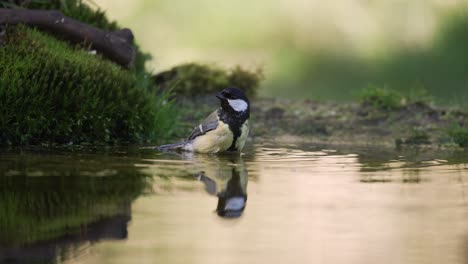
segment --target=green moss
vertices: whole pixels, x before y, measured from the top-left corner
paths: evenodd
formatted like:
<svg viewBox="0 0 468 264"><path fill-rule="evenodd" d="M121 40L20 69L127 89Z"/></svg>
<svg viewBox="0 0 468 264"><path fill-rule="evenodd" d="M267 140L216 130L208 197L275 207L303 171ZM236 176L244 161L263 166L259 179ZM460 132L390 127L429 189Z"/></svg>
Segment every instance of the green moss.
<svg viewBox="0 0 468 264"><path fill-rule="evenodd" d="M189 96L206 94L218 92L227 87L236 87L245 91L248 96L252 97L256 95L260 82L263 77L261 70L253 72L248 71L238 66L228 71L216 66L192 63L188 63L173 68L168 71L163 72L156 75L154 77L155 82L163 88L173 87L173 91L179 95L185 95Z"/></svg>
<svg viewBox="0 0 468 264"><path fill-rule="evenodd" d="M147 142L168 137L172 132L173 120L176 116L173 105L167 100L167 95L157 95L149 90L152 84L145 72L127 71L112 63L98 56L90 55L86 51L73 48L67 44L41 32L22 26L9 28L4 39L4 45L0 47L0 130L0 144L9 144L66 143L95 142L106 143L126 141L133 142Z"/></svg>
<svg viewBox="0 0 468 264"><path fill-rule="evenodd" d="M468 127L456 126L449 130L449 135L452 139L454 143L458 144L459 146L464 148L468 148Z"/></svg>
<svg viewBox="0 0 468 264"><path fill-rule="evenodd" d="M376 108L380 110L394 110L403 107L404 99L402 95L395 91L385 88L374 87L370 87L363 90L360 95L360 102L365 106L370 106Z"/></svg>

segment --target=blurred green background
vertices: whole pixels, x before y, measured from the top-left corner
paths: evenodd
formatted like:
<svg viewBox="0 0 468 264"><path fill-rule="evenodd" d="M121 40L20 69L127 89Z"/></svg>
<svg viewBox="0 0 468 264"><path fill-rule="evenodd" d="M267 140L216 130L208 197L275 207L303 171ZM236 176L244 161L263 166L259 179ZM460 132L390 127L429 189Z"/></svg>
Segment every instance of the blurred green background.
<svg viewBox="0 0 468 264"><path fill-rule="evenodd" d="M248 69L263 68L266 79L260 92L262 96L274 96L345 101L355 100L361 90L370 86L387 87L411 96L431 96L438 104L463 105L468 99L468 0L335 0L331 1L311 0L262 0L250 1L244 0L230 1L208 0L187 1L153 0L93 0L94 5L105 10L111 19L116 19L122 25L132 29L143 49L150 52L154 56L150 66L156 73L176 65L188 62L206 62L228 67L239 64Z"/></svg>

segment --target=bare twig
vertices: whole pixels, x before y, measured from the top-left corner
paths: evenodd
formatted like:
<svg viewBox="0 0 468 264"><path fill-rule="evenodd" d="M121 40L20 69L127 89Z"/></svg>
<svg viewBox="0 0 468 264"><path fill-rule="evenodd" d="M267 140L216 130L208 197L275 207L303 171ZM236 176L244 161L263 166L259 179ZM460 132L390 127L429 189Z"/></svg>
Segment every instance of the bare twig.
<svg viewBox="0 0 468 264"><path fill-rule="evenodd" d="M130 67L134 61L136 53L133 44L134 35L130 29L124 29L117 31L110 32L85 24L63 15L60 11L42 10L6 9L0 8L0 25L5 24L25 24L43 29L62 36L69 41L81 43L90 44L92 48L98 51L111 60L125 67Z"/></svg>

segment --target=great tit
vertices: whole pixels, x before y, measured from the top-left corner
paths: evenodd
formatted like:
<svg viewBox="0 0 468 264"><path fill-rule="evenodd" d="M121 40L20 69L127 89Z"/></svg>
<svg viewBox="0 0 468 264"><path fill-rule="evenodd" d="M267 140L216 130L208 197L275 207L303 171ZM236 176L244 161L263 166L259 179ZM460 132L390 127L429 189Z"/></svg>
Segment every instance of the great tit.
<svg viewBox="0 0 468 264"><path fill-rule="evenodd" d="M172 150L178 150L205 153L215 153L227 151L234 152L240 152L244 147L249 131L250 103L244 92L236 88L227 88L216 94L221 104L219 108L208 116L202 123L195 127L191 134L186 141L180 143L163 145L156 148L163 151Z"/></svg>

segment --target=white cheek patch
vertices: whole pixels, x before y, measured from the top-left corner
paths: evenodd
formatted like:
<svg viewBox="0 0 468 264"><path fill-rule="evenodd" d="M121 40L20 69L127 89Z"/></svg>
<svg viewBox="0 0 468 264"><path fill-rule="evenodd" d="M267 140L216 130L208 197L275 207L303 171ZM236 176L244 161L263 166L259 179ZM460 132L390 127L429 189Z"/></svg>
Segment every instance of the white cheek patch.
<svg viewBox="0 0 468 264"><path fill-rule="evenodd" d="M247 110L248 106L247 102L241 99L236 99L234 100L228 99L228 102L231 107L236 111L238 112L242 112Z"/></svg>

